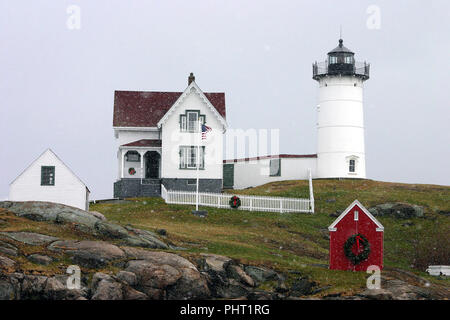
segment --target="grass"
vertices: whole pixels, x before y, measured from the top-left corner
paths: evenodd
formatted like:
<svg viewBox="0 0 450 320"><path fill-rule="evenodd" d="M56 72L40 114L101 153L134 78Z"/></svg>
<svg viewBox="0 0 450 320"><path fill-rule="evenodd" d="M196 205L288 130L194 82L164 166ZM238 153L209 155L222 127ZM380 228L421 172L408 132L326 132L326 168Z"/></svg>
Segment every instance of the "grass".
<svg viewBox="0 0 450 320"><path fill-rule="evenodd" d="M188 249L175 252L194 261L202 253L213 253L228 256L243 263L253 265L263 265L283 272L288 275L287 283L292 282L299 274L310 277L322 287L332 286L317 295L335 293L352 294L365 287L367 275L363 272L352 272L328 270L326 266L328 262L328 226L335 220L328 214L343 210L356 199L368 208L377 204L388 202L404 202L424 206L425 218L397 219L390 217L378 217L385 228L384 258L385 268L393 267L411 271L433 282L450 286L450 280L439 280L411 267L413 240L420 236L432 234L438 230L450 230L450 217L441 213L450 211L450 187L443 186L390 183L367 180L314 180L315 214L252 212L228 209L206 208L208 215L205 219L191 215L192 206L169 205L159 198L141 198L125 203L115 204L99 203L91 206L91 210L103 213L109 221L152 231L163 228L168 232L165 241ZM98 240L77 230L70 225L58 225L49 223L32 221L14 216L0 209L0 231L29 231L42 233L65 239L83 239ZM244 190L229 192L239 194L262 195L308 198L309 193L307 181L282 181ZM21 268L40 272L61 270L65 257L61 257L60 261L47 268L35 265L24 259ZM28 253L41 252L54 256L43 247L31 247L22 246L21 250ZM262 288L273 287L275 283L265 283Z"/></svg>
<svg viewBox="0 0 450 320"><path fill-rule="evenodd" d="M388 202L404 202L425 206L425 218L399 219L388 217L379 217L380 222L385 226L385 266L411 270L425 277L426 273L411 268L412 241L419 232L431 233L438 228L450 228L450 217L438 213L441 211L450 211L450 187L431 185L419 185L392 183L364 180L315 180L314 189L316 214L252 212L213 208L207 208L208 214L207 218L198 218L189 213L194 207L178 205L168 205L160 198L140 198L125 204L95 204L90 209L101 212L110 220L123 225L129 224L135 227L149 230L166 229L168 234L166 240L174 244L187 248L186 254L196 255L203 252L225 255L247 264L268 266L288 273L293 270L310 277L323 286L332 286L326 293L343 292L351 293L365 286L367 274L330 270L320 266L328 263L328 226L335 220L328 214L344 210L353 200L357 199L368 208L377 204ZM308 181L282 181L244 190L229 192L239 194L280 196L287 197L309 197ZM430 281L436 281L429 276Z"/></svg>

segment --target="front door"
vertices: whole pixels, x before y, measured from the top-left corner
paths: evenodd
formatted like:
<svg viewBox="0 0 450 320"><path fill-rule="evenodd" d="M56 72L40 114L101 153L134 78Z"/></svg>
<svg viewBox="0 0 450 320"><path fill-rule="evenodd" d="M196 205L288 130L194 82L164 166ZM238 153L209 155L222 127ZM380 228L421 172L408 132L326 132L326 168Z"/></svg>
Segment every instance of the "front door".
<svg viewBox="0 0 450 320"><path fill-rule="evenodd" d="M145 178L148 179L159 179L159 175L160 157L159 153L155 151L150 151L146 153L146 171Z"/></svg>

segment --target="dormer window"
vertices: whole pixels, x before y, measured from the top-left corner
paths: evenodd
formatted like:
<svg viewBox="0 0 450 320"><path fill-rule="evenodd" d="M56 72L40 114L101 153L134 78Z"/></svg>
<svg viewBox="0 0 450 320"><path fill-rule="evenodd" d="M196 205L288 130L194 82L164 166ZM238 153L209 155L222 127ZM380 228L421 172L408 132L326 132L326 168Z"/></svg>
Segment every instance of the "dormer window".
<svg viewBox="0 0 450 320"><path fill-rule="evenodd" d="M206 123L205 122L205 115L200 114L199 110L186 110L185 114L181 114L180 117L180 130L183 132L198 132L199 130L199 119L202 124Z"/></svg>

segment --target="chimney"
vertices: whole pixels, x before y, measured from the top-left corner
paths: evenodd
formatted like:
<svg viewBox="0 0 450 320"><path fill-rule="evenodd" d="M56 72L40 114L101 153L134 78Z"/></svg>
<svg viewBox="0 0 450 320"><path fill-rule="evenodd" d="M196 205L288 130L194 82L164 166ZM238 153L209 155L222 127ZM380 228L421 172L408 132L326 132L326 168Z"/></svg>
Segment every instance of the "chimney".
<svg viewBox="0 0 450 320"><path fill-rule="evenodd" d="M190 85L194 80L195 82L195 77L193 73L191 72L188 79L188 85Z"/></svg>

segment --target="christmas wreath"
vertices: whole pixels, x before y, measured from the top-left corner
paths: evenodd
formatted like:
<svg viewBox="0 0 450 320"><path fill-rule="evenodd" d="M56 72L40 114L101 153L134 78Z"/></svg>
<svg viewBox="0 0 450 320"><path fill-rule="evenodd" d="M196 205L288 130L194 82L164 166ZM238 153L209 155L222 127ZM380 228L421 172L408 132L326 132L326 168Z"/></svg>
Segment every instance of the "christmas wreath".
<svg viewBox="0 0 450 320"><path fill-rule="evenodd" d="M348 238L344 245L344 252L346 257L355 265L356 265L367 259L370 253L370 244L366 237L359 233L355 234ZM353 251L353 247L356 242L357 246L357 255ZM361 247L364 249L361 251Z"/></svg>
<svg viewBox="0 0 450 320"><path fill-rule="evenodd" d="M229 202L230 207L237 209L237 208L241 206L241 201L239 197L235 196L231 197L231 198Z"/></svg>
<svg viewBox="0 0 450 320"><path fill-rule="evenodd" d="M136 170L132 167L128 169L128 173L131 175L134 175L136 172Z"/></svg>

